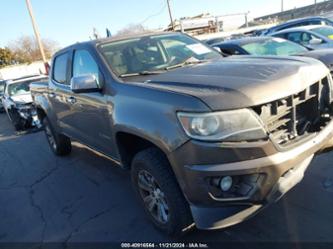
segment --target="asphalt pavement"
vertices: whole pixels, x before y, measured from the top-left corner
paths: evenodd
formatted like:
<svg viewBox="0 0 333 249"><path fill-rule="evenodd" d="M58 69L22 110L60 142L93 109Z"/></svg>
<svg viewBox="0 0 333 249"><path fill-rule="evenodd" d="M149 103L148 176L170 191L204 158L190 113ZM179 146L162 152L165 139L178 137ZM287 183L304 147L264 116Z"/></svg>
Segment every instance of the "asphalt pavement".
<svg viewBox="0 0 333 249"><path fill-rule="evenodd" d="M65 157L55 157L49 148L43 132L22 134L16 134L5 114L0 114L0 243L27 242L39 243L44 242L107 242L169 242L178 241L167 237L154 229L146 217L140 205L133 192L128 172L122 170L101 155L93 152L80 144L74 143L72 155ZM289 192L285 197L256 216L240 224L227 229L212 231L204 231L196 230L182 238L183 241L192 242L284 242L333 242L333 152L316 157L309 168L302 182Z"/></svg>

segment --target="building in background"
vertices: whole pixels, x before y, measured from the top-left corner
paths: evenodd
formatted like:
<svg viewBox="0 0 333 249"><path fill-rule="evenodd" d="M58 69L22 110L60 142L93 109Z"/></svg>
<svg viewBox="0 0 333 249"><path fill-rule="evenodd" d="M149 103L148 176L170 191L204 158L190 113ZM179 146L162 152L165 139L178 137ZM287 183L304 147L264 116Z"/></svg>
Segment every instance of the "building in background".
<svg viewBox="0 0 333 249"><path fill-rule="evenodd" d="M196 35L214 33L223 31L223 21L218 18L211 15L207 13L208 14L202 14L192 17L185 17L178 20L175 20L174 24L175 28L175 31L181 31L195 36ZM166 30L171 31L172 29L172 25L170 24L167 28Z"/></svg>
<svg viewBox="0 0 333 249"><path fill-rule="evenodd" d="M246 28L247 27L248 21L248 17L249 11L244 13L237 13L215 16L213 16L208 13L206 14L202 14L192 17L184 17L174 21L175 31L181 31L189 34L194 36L217 33L227 31L231 31L236 29L245 23ZM166 30L171 32L172 26L170 23Z"/></svg>

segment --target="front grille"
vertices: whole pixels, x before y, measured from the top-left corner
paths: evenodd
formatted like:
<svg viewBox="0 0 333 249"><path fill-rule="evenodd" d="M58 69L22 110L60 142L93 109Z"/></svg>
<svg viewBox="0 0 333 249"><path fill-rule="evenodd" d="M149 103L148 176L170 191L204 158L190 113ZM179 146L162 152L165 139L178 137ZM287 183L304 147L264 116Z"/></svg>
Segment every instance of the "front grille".
<svg viewBox="0 0 333 249"><path fill-rule="evenodd" d="M263 105L257 106L253 108L260 117L264 124L273 142L283 147L288 146L315 132L322 130L330 120L331 114L331 92L330 80L329 75L318 82L298 93Z"/></svg>

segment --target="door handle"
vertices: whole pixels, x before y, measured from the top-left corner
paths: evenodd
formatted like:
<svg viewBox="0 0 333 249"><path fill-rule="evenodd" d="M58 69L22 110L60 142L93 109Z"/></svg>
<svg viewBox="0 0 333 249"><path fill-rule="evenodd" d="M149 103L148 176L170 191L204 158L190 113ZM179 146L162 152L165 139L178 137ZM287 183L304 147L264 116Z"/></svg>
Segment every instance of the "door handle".
<svg viewBox="0 0 333 249"><path fill-rule="evenodd" d="M67 102L71 104L75 104L76 102L76 98L72 96L71 96L67 98Z"/></svg>
<svg viewBox="0 0 333 249"><path fill-rule="evenodd" d="M57 95L53 92L49 92L51 93L48 93L48 96L51 98L53 98Z"/></svg>

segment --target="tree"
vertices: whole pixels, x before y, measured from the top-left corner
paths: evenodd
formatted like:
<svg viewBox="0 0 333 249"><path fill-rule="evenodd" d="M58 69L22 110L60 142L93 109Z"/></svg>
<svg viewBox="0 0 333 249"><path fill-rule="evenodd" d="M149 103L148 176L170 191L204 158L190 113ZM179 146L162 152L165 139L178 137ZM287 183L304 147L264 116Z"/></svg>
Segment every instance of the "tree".
<svg viewBox="0 0 333 249"><path fill-rule="evenodd" d="M13 64L15 60L14 61L14 56L10 50L11 49L5 48L0 48L0 68Z"/></svg>
<svg viewBox="0 0 333 249"><path fill-rule="evenodd" d="M30 63L34 61L42 60L42 56L41 56L37 41L35 40L33 36L22 36L16 40L8 45L9 48L12 52L16 61L19 63ZM58 45L55 41L48 39L44 39L43 38L42 43L44 47L45 55L47 58L51 58L52 54L58 49Z"/></svg>
<svg viewBox="0 0 333 249"><path fill-rule="evenodd" d="M147 29L141 24L130 24L125 27L117 32L115 36L123 36L133 34L138 34L143 33L151 31Z"/></svg>

